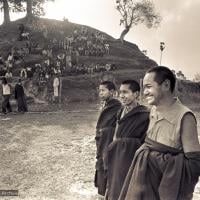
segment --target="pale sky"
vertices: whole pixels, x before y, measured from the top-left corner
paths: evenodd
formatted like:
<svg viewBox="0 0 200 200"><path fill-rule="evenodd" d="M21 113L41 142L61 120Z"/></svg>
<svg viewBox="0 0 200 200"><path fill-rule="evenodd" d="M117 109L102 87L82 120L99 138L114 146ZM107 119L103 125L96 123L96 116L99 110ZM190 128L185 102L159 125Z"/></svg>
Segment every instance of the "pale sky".
<svg viewBox="0 0 200 200"><path fill-rule="evenodd" d="M147 55L158 63L160 59L160 42L165 42L165 48L163 52L162 64L171 68L177 71L180 70L185 74L187 78L192 79L196 73L200 72L198 65L200 52L200 24L199 26L200 18L200 0L152 0L155 4L156 9L161 15L163 19L159 28L155 29L148 29L143 25L139 25L132 28L130 32L126 35L125 39L133 43L137 44L140 50L147 50ZM46 7L46 18L63 19L64 15L71 22L87 25L98 29L107 33L115 38L119 38L122 29L119 25L120 16L115 8L115 0L55 0L56 3L49 3Z"/></svg>

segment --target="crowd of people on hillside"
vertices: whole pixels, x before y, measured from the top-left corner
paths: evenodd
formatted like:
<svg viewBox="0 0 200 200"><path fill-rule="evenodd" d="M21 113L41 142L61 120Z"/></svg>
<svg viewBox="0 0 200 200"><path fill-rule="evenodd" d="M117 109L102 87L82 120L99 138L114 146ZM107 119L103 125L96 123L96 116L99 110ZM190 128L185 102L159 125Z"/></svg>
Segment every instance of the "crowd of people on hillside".
<svg viewBox="0 0 200 200"><path fill-rule="evenodd" d="M200 146L198 138L197 124L197 120L193 111L182 103L175 94L176 80L175 73L167 67L161 66L156 66L147 70L143 78L142 86L143 88L143 94L146 99L146 105L142 105L139 99L141 88L140 84L135 80L130 79L122 81L118 92L115 84L111 81L104 81L100 82L98 89L101 106L96 125L95 139L96 145L96 161L94 179L94 185L97 189L99 200L191 200L200 175ZM60 76L82 74L92 74L98 72L114 70L114 66L110 64L102 65L93 64L87 65L79 62L79 56L102 56L109 53L109 44L105 43L105 39L104 35L98 32L89 33L85 27L80 30L74 30L73 34L69 37L65 36L63 31L58 33L64 38L59 39L54 36L56 32L55 26L50 30L43 24L33 24L36 31L40 30L47 42L47 46L40 46L38 43L34 49L29 32L25 32L25 27L20 24L19 31L19 41L25 42L27 50L26 54L17 52L20 49L12 49L5 59L0 55L0 70L2 90L2 111L4 115L13 111L10 102L10 98L13 92L11 86L8 82L8 78L12 78L12 73L18 59L24 59L25 55L31 54L35 54L36 47L42 57L42 61L34 64L34 66L25 66L20 68L20 78L14 88L14 96L17 102L18 112L23 113L28 111L24 90L22 83L21 78L36 78L40 82L44 82L53 76L53 98L55 102L59 102Z"/></svg>
<svg viewBox="0 0 200 200"><path fill-rule="evenodd" d="M4 56L0 55L0 76L4 76L8 78L15 76L19 76L22 78L35 78L39 80L37 81L43 82L47 81L51 77L55 75L64 76L76 75L81 74L92 74L102 72L110 71L115 69L115 65L110 63L102 64L91 63L87 64L79 61L80 56L100 56L109 55L110 51L110 45L106 42L106 38L104 34L97 31L92 31L83 26L81 28L74 29L70 36L65 35L60 26L56 23L50 26L46 26L43 22L35 21L29 27L25 27L23 24L19 24L19 33L18 40L21 41L21 45L13 47L8 54L9 55ZM40 33L43 39L43 42L37 41L29 34L29 28ZM32 63L25 60L33 56L39 56L40 58L38 63Z"/></svg>

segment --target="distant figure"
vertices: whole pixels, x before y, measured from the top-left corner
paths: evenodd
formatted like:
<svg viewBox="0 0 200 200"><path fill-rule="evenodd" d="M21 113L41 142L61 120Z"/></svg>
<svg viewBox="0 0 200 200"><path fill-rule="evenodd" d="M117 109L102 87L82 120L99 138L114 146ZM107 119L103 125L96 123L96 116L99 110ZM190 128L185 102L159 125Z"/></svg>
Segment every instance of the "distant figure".
<svg viewBox="0 0 200 200"><path fill-rule="evenodd" d="M0 55L0 65L3 65L4 64L4 60L1 54Z"/></svg>
<svg viewBox="0 0 200 200"><path fill-rule="evenodd" d="M5 75L6 78L11 78L12 76L12 72L9 70L8 70Z"/></svg>
<svg viewBox="0 0 200 200"><path fill-rule="evenodd" d="M4 76L2 79L3 98L2 105L2 112L5 114L11 112L12 112L12 107L11 109L10 100L9 102L11 93L11 88L7 81L7 80Z"/></svg>
<svg viewBox="0 0 200 200"><path fill-rule="evenodd" d="M105 45L104 43L105 50L107 55L111 54L110 53L110 46L107 42Z"/></svg>
<svg viewBox="0 0 200 200"><path fill-rule="evenodd" d="M25 95L24 90L24 89L21 82L21 79L19 79L17 84L15 86L15 99L17 100L18 108L18 112L23 112L21 113L26 112L28 111Z"/></svg>
<svg viewBox="0 0 200 200"><path fill-rule="evenodd" d="M23 67L20 72L20 77L23 78L27 78L27 71L25 67Z"/></svg>
<svg viewBox="0 0 200 200"><path fill-rule="evenodd" d="M22 33L24 33L25 28L23 24L19 24L19 28L18 26L19 32L19 41L23 40L22 39Z"/></svg>
<svg viewBox="0 0 200 200"><path fill-rule="evenodd" d="M59 79L56 75L53 81L53 101L57 103L58 102L59 92L59 86L60 82L59 84Z"/></svg>
<svg viewBox="0 0 200 200"><path fill-rule="evenodd" d="M22 41L23 40L29 40L30 33L29 32L25 32L21 34Z"/></svg>

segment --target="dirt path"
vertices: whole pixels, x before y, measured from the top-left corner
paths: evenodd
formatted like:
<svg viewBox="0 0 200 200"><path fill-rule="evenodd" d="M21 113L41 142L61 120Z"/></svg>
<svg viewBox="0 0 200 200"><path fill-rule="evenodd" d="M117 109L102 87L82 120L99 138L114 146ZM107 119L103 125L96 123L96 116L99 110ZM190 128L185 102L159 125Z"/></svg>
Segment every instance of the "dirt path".
<svg viewBox="0 0 200 200"><path fill-rule="evenodd" d="M0 189L19 189L19 199L67 199L71 200L86 199L94 199L96 191L93 187L94 164L95 152L94 133L96 113L90 111L87 115L84 112L80 113L71 113L43 114L30 114L10 116L0 121L1 125L0 144L1 151L0 154ZM92 119L92 121L88 123Z"/></svg>
<svg viewBox="0 0 200 200"><path fill-rule="evenodd" d="M15 189L19 190L19 197L8 198L0 198L5 199L47 200L96 200L96 190L93 186L94 167L95 157L95 149L94 134L97 111L83 111L71 113L64 112L47 114L49 113L37 114L13 115L4 117L0 117L0 124L1 128L0 137L0 189ZM200 194L199 187L195 191L194 199L199 200Z"/></svg>

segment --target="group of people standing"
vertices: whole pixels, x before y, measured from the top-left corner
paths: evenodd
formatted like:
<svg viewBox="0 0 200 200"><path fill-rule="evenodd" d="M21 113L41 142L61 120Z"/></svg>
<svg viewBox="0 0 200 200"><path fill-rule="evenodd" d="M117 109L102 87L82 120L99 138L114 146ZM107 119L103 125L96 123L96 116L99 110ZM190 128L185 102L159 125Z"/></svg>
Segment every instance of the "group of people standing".
<svg viewBox="0 0 200 200"><path fill-rule="evenodd" d="M5 77L3 77L1 83L2 81L2 113L5 114L12 112L12 108L10 102L10 98L12 94L12 90L11 85L10 85ZM14 91L14 96L17 102L18 110L18 112L23 113L28 111L25 95L23 86L22 85L21 79L18 79L18 81L15 86Z"/></svg>
<svg viewBox="0 0 200 200"><path fill-rule="evenodd" d="M99 90L99 96L103 104L97 123L96 130L96 143L97 151L96 162L95 185L98 189L99 199L112 200L191 200L196 183L197 184L200 173L200 147L198 139L197 126L197 122L194 113L187 107L181 103L174 93L176 78L170 69L162 66L158 66L147 71L143 80L143 89L144 95L149 106L140 105L138 99L140 91L140 86L136 80L126 80L121 83L119 91L119 98L115 98L116 88L113 82L107 81L100 83Z"/></svg>

